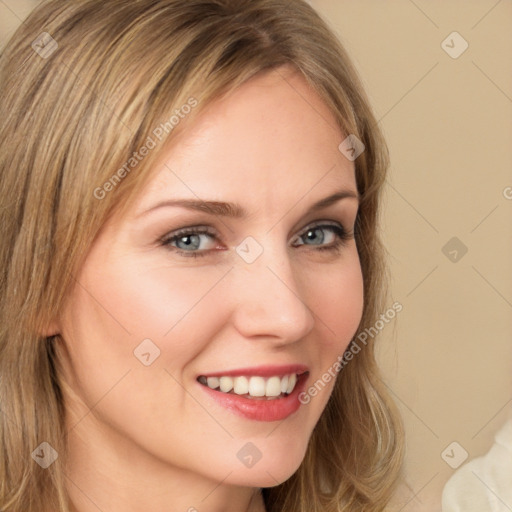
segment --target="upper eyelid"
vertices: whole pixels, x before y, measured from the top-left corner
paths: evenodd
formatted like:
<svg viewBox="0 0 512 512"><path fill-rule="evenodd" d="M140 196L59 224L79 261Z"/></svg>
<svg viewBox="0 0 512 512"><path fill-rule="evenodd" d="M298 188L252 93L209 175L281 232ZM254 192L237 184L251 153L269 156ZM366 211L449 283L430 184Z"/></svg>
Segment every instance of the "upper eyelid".
<svg viewBox="0 0 512 512"><path fill-rule="evenodd" d="M319 221L312 221L314 222L308 224L297 233L297 236L302 234L310 228L317 227L327 227L332 226L337 227L341 226L347 233L350 233L350 231L345 224L345 223L338 221L334 221L323 220Z"/></svg>
<svg viewBox="0 0 512 512"><path fill-rule="evenodd" d="M220 237L217 229L207 226L195 225L192 226L180 228L164 235L160 240L162 242L170 242L178 237L189 233L196 234L205 234L215 238L218 240ZM301 236L304 232L313 227L328 227L331 225L334 227L341 226L346 231L348 235L352 234L352 230L348 229L344 222L333 220L324 219L322 220L312 221L299 230L294 236Z"/></svg>

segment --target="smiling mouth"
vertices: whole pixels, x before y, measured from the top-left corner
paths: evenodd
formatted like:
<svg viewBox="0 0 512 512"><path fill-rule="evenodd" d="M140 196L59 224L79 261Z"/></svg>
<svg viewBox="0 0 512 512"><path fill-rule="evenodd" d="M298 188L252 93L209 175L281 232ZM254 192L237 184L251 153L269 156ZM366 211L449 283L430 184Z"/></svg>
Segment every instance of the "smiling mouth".
<svg viewBox="0 0 512 512"><path fill-rule="evenodd" d="M197 378L198 382L211 389L220 393L238 395L245 398L260 400L273 400L286 397L293 392L299 379L309 372L304 372L300 374L292 373L281 376L272 376L268 377L256 376L240 376L232 377L228 376L208 377L202 375Z"/></svg>

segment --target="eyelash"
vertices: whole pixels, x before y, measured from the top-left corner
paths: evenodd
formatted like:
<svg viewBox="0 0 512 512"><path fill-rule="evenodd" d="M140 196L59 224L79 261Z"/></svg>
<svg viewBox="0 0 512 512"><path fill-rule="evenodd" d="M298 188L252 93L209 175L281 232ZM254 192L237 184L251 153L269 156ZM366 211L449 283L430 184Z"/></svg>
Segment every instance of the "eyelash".
<svg viewBox="0 0 512 512"><path fill-rule="evenodd" d="M329 245L318 246L315 251L325 251L338 252L350 240L354 237L353 233L347 231L342 224L325 224L319 223L307 227L298 237L299 239L304 237L309 231L317 229L330 229L337 236L337 240ZM160 240L161 246L174 247L170 244L186 236L205 234L217 239L216 234L207 228L198 227L182 228L175 232L170 236L167 235ZM212 250L192 251L184 251L177 248L173 248L173 252L185 257L204 257Z"/></svg>

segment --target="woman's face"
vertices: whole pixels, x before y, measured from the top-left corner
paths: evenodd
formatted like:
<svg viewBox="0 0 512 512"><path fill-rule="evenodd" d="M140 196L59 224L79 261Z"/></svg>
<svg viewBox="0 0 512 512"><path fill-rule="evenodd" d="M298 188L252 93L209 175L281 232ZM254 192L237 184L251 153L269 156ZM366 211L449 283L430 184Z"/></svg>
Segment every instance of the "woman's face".
<svg viewBox="0 0 512 512"><path fill-rule="evenodd" d="M88 457L133 464L122 470L147 476L155 468L181 471L229 484L260 487L273 486L289 478L301 463L311 434L330 396L334 380L325 378L356 332L363 309L362 273L354 238L339 235L352 233L358 208L353 164L337 148L345 137L337 128L332 114L299 76L284 68L255 78L206 110L166 152L150 181L128 213L107 222L76 277L76 284L57 325L65 344L68 381L80 400L67 404L70 431L88 443ZM318 392L306 405L299 402L297 394L317 383ZM291 391L293 375L301 375L288 398L280 390ZM196 206L214 200L210 210ZM321 201L341 193L337 200Z"/></svg>

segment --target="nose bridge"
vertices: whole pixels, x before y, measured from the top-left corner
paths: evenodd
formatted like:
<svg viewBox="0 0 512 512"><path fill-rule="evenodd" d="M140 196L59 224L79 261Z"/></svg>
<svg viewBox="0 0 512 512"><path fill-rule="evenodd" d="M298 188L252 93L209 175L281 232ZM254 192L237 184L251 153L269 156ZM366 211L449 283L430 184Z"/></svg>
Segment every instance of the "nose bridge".
<svg viewBox="0 0 512 512"><path fill-rule="evenodd" d="M286 247L268 242L259 249L260 253L252 262L241 256L236 265L235 272L238 290L235 319L236 326L245 336L266 335L279 338L283 342L293 342L306 335L312 328L314 324L314 317L307 304L307 299L298 281L299 274L298 270L291 261ZM246 254L258 247L252 246Z"/></svg>

